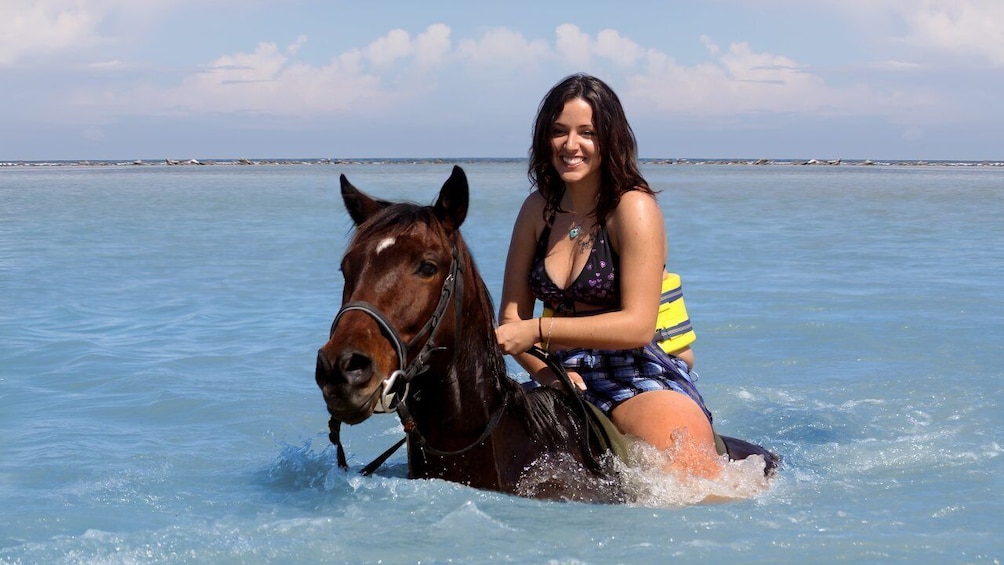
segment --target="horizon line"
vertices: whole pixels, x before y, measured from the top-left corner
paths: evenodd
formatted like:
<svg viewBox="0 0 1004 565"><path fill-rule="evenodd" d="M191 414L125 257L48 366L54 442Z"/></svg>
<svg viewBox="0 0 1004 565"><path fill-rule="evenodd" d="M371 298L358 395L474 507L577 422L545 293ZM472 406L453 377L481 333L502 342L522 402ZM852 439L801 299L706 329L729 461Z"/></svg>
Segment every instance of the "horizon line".
<svg viewBox="0 0 1004 565"><path fill-rule="evenodd" d="M308 164L313 165L388 164L435 164L491 162L525 162L528 157L317 157L263 158L193 158L181 159L167 158L145 159L56 159L41 160L29 159L0 160L0 168L52 166L199 166L226 165L247 166ZM639 163L645 165L803 165L829 166L850 165L858 166L881 165L916 165L1004 166L1004 160L971 159L825 159L792 157L786 158L692 157L638 157Z"/></svg>

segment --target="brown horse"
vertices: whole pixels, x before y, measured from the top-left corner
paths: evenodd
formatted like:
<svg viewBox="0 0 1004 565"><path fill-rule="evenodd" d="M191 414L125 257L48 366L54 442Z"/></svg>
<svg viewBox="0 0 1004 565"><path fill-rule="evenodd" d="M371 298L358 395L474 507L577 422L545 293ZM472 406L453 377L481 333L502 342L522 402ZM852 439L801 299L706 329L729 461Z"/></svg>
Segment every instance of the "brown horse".
<svg viewBox="0 0 1004 565"><path fill-rule="evenodd" d="M347 468L340 438L340 423L359 424L376 412L396 411L407 433L409 477L438 478L475 487L531 497L614 502L625 498L610 450L617 437L600 426L574 386L566 382L567 393L546 386L528 390L507 376L505 361L496 344L494 306L459 230L467 214L469 195L466 177L456 166L432 206L382 201L363 194L341 175L341 196L357 229L340 264L345 281L341 308L334 319L328 342L318 351L315 376L330 414L330 439L338 448L339 466ZM776 469L780 458L761 447L735 438L719 436L720 452L738 460L753 454L764 456L768 476ZM364 469L370 473L392 452L393 448ZM565 375L560 366L552 365L559 376Z"/></svg>
<svg viewBox="0 0 1004 565"><path fill-rule="evenodd" d="M409 477L438 478L475 487L532 497L614 502L623 498L620 486L597 433L591 431L578 398L547 387L528 391L507 375L506 364L496 345L494 306L459 230L467 214L469 197L467 180L461 168L455 167L433 206L379 201L357 190L342 174L341 189L345 206L357 229L340 264L344 277L343 304L332 325L329 340L318 352L315 376L331 416L331 439L339 448L340 465L345 466L339 435L339 423L359 424L377 411L397 411L407 432ZM546 471L534 474L530 469L546 467Z"/></svg>

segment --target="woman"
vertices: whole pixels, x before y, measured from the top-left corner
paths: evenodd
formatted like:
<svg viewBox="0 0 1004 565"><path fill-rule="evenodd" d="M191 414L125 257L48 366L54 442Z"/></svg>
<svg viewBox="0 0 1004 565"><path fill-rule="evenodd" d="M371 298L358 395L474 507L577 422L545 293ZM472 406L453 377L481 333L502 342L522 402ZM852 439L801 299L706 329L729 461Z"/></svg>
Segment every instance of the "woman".
<svg viewBox="0 0 1004 565"><path fill-rule="evenodd" d="M526 198L516 219L506 264L497 333L500 350L513 356L539 384L556 386L556 378L543 363L525 352L536 343L552 351L588 399L606 413L621 432L636 436L670 455L670 470L711 478L719 472L710 415L689 376L689 366L694 361L688 347L670 357L653 344L667 251L663 217L654 194L638 170L635 139L617 95L601 80L582 74L565 78L546 95L539 108L533 134L529 175L536 189ZM550 316L533 318L536 299L542 300Z"/></svg>

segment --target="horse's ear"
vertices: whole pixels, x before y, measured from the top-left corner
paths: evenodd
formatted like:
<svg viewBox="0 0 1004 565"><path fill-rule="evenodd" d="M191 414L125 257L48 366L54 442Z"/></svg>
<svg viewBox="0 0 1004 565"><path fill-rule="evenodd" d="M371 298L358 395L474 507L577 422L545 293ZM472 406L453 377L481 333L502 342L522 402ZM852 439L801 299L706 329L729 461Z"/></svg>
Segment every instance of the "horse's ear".
<svg viewBox="0 0 1004 565"><path fill-rule="evenodd" d="M435 214L446 227L451 230L458 230L465 219L467 214L469 201L469 190L467 178L463 170L458 166L454 166L452 173L443 186L434 207Z"/></svg>
<svg viewBox="0 0 1004 565"><path fill-rule="evenodd" d="M341 193L346 209L356 226L360 225L377 212L391 204L390 202L373 198L362 192L349 182L346 176L343 173L340 177Z"/></svg>

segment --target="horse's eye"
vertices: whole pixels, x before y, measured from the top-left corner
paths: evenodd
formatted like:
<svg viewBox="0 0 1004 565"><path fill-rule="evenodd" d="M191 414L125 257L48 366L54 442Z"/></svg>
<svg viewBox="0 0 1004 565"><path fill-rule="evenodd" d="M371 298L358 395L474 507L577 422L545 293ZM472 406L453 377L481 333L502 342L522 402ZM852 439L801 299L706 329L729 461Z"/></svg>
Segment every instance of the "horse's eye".
<svg viewBox="0 0 1004 565"><path fill-rule="evenodd" d="M428 261L424 261L417 267L416 273L420 276L427 278L434 276L438 271L438 266L434 262Z"/></svg>

